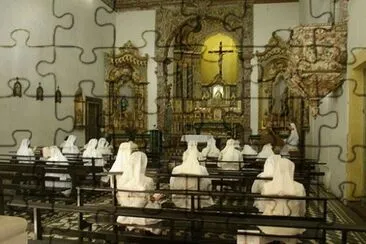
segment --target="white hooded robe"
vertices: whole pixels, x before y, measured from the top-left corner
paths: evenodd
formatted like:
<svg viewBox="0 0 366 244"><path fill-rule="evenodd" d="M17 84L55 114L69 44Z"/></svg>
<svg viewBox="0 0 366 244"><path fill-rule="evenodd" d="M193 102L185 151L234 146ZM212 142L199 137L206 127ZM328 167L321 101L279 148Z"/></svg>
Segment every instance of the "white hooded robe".
<svg viewBox="0 0 366 244"><path fill-rule="evenodd" d="M133 152L129 158L129 162L126 167L131 169L125 170L124 175L129 174L125 179L127 179L124 183L118 186L118 190L138 191L155 190L155 185L153 179L149 177L145 176L146 169L148 160L146 154L142 152ZM150 201L150 193L127 192L119 191L117 194L118 201L120 205L125 207L148 208L161 208L159 203ZM128 225L138 225L142 226L155 224L161 221L160 219L143 218L137 217L132 217L120 216L116 219L118 223ZM159 234L161 230L160 229L152 228L137 227L138 228L147 230L152 232L156 234ZM136 227L126 227L130 230L135 229Z"/></svg>
<svg viewBox="0 0 366 244"><path fill-rule="evenodd" d="M26 160L34 160L34 153L32 149L30 147L29 149L30 141L30 140L26 138L24 139L23 139L20 145L20 146L17 151L17 156L20 156L18 157L19 163L34 163L31 161L20 161L21 159Z"/></svg>
<svg viewBox="0 0 366 244"><path fill-rule="evenodd" d="M207 169L199 164L196 153L190 153L186 159L181 165L175 167L172 171L172 175L177 175L181 174L188 175L192 175L192 177L178 176L172 176L170 179L170 190L190 190L211 191L211 180L207 178L203 178L199 179L194 176L209 176ZM191 208L191 196L174 194L172 196L172 200L175 205L180 208ZM214 203L211 197L206 195L207 196L200 196L200 208L208 207L214 204ZM198 198L199 197L195 196L194 205L196 209L198 206Z"/></svg>
<svg viewBox="0 0 366 244"><path fill-rule="evenodd" d="M70 181L71 177L69 174L53 173L46 173L45 176L57 177L60 181L55 180L53 181L46 181L45 184L46 187L63 188L70 188L72 187L72 183ZM46 164L49 165L68 165L67 161L68 161L66 157L61 153L57 146L52 146L49 148L50 152L50 158L48 158ZM62 181L67 181L65 182Z"/></svg>
<svg viewBox="0 0 366 244"><path fill-rule="evenodd" d="M257 151L253 149L250 145L246 144L245 144L241 153L244 155L257 155L258 153Z"/></svg>
<svg viewBox="0 0 366 244"><path fill-rule="evenodd" d="M242 167L243 165L244 164L239 164L243 162L243 157L240 151L235 148L235 142L233 139L229 139L226 144L225 148L221 151L220 161L224 161L225 162L220 162L219 161L218 166L225 170L239 170L241 165Z"/></svg>
<svg viewBox="0 0 366 244"><path fill-rule="evenodd" d="M202 157L207 158L207 157L211 157L218 158L219 157L221 152L220 151L216 146L216 140L214 138L210 138L207 142L207 146L202 150Z"/></svg>
<svg viewBox="0 0 366 244"><path fill-rule="evenodd" d="M77 137L73 135L69 135L67 139L62 148L62 153L65 154L76 154L80 153L79 149L78 148L75 144Z"/></svg>
<svg viewBox="0 0 366 244"><path fill-rule="evenodd" d="M291 130L290 134L288 138L284 140L286 144L285 145L284 147L288 147L283 150L285 151L296 151L298 150L299 138L298 132L295 124L294 123L290 123Z"/></svg>
<svg viewBox="0 0 366 244"><path fill-rule="evenodd" d="M304 197L306 194L304 186L294 180L294 175L295 167L293 162L285 158L281 158L275 166L273 177L273 180L264 184L261 194L264 195L293 196L297 196ZM268 198L263 207L263 215L295 216L304 216L306 211L305 204L305 200L269 199ZM282 227L260 226L259 227L264 233L274 235L296 235L301 234L306 230L304 229ZM289 239L284 242L287 243L296 243L296 239ZM282 237L278 240L284 240Z"/></svg>
<svg viewBox="0 0 366 244"><path fill-rule="evenodd" d="M272 149L272 145L269 143L267 144L265 144L262 149L260 153L258 153L257 158L268 158L268 157L273 155L275 154Z"/></svg>

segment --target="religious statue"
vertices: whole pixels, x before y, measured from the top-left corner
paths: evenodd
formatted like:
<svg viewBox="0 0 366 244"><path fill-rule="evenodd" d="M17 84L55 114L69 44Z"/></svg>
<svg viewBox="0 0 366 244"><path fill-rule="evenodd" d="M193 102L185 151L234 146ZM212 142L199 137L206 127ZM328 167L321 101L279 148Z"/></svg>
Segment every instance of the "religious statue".
<svg viewBox="0 0 366 244"><path fill-rule="evenodd" d="M128 106L129 106L129 103L126 97L127 96L122 96L120 101L121 111L124 112L126 111Z"/></svg>
<svg viewBox="0 0 366 244"><path fill-rule="evenodd" d="M167 102L169 103L171 99L171 94L172 84L167 84L165 88L165 94L167 98Z"/></svg>
<svg viewBox="0 0 366 244"><path fill-rule="evenodd" d="M287 103L288 97L288 88L285 81L283 76L281 75L274 84L272 90L272 100L271 113L277 115L284 116L288 114L288 107Z"/></svg>
<svg viewBox="0 0 366 244"><path fill-rule="evenodd" d="M299 135L295 124L294 123L290 123L289 125L290 133L289 137L283 141L285 142L288 149L288 151L298 151L299 137Z"/></svg>
<svg viewBox="0 0 366 244"><path fill-rule="evenodd" d="M215 93L214 97L215 99L219 99L222 100L223 99L223 95L220 90L217 90Z"/></svg>
<svg viewBox="0 0 366 244"><path fill-rule="evenodd" d="M233 50L225 50L225 52L222 48L222 43L220 40L219 50L215 50L207 52L210 53L218 54L219 56L218 64L219 68L219 72L218 77L222 79L223 59L223 55L227 53L233 53Z"/></svg>

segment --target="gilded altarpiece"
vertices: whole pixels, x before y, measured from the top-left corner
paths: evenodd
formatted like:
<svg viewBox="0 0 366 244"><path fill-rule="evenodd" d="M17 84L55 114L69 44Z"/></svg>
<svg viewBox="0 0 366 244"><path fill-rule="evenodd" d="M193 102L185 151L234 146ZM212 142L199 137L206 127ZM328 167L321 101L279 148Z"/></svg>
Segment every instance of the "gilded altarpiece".
<svg viewBox="0 0 366 244"><path fill-rule="evenodd" d="M253 30L253 6L249 4L237 4L221 6L211 6L209 1L195 1L195 3L186 3L179 7L161 8L157 10L156 27L158 34L155 60L158 64L157 70L158 88L158 127L166 133L178 136L189 133L199 133L203 134L210 133L216 136L224 136L228 134L221 129L242 131L235 137L243 137L245 132L250 133L250 99L245 99L250 97L250 83ZM219 33L231 37L236 42L238 68L237 77L237 82L228 86L221 80L214 80L209 84L202 84L200 77L200 61L202 57L203 44L207 38ZM222 98L215 98L213 92L214 86L220 83L226 91Z"/></svg>
<svg viewBox="0 0 366 244"><path fill-rule="evenodd" d="M278 135L286 131L286 125L290 122L294 122L299 130L302 132L309 127L309 112L315 118L319 113L319 108L322 99L342 85L345 79L346 66L347 62L347 28L345 23L335 25L315 24L298 26L293 28L289 40L285 42L279 37L275 35L271 38L263 53L256 53L260 69L259 76L259 94L260 98L259 105L259 128L264 129L267 127L272 128Z"/></svg>
<svg viewBox="0 0 366 244"><path fill-rule="evenodd" d="M279 136L286 136L288 132L288 124L291 122L295 123L299 131L309 128L309 110L304 98L295 94L297 93L289 87L288 67L289 61L288 51L289 45L277 35L273 35L266 46L264 52L256 52L259 70L258 82L259 86L258 93L260 99L258 101L258 128L262 131L269 127Z"/></svg>
<svg viewBox="0 0 366 244"><path fill-rule="evenodd" d="M342 85L344 81L347 67L347 24L345 23L331 25L327 24L316 24L300 26L293 28L288 50L289 62L287 73L289 78L289 87L299 96L303 97L309 105L313 118L319 114L319 108L322 99Z"/></svg>
<svg viewBox="0 0 366 244"><path fill-rule="evenodd" d="M148 55L141 56L138 49L129 40L125 45L119 48L118 53L108 55L107 59L106 74L106 85L107 97L104 101L105 115L105 124L106 132L114 135L117 134L136 134L145 132L147 129L147 84L147 69Z"/></svg>

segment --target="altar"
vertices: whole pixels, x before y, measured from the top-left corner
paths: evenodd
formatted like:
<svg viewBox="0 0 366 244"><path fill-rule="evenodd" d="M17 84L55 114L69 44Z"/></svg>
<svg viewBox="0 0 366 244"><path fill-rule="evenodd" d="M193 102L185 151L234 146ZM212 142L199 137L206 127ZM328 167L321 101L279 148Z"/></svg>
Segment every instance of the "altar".
<svg viewBox="0 0 366 244"><path fill-rule="evenodd" d="M235 34L231 35L226 34L224 26L218 23L217 30L222 28L223 32L213 35L207 30L207 35L197 36L193 32L191 38L197 43L202 43L202 46L198 45L185 46L175 45L172 51L173 57L168 60L172 62L166 62L166 70L175 76L167 77L165 86L163 111L164 119L159 124L164 132L165 137L174 144L180 144L182 135L210 135L225 142L229 138L234 138L245 142L251 133L250 126L250 100L244 98L244 94L250 94L250 81L250 71L244 69L242 55L236 44L240 39ZM201 25L207 27L211 25Z"/></svg>
<svg viewBox="0 0 366 244"><path fill-rule="evenodd" d="M195 134L197 135L184 135L181 137L181 141L183 142L194 141L198 143L205 143L209 140L213 138L213 136L211 135L199 135Z"/></svg>

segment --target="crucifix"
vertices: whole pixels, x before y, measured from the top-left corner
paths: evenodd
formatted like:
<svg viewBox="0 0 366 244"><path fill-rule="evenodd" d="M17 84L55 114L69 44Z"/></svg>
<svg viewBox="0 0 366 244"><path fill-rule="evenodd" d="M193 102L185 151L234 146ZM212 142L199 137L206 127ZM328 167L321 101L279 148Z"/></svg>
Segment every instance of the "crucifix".
<svg viewBox="0 0 366 244"><path fill-rule="evenodd" d="M214 50L207 52L209 53L218 54L219 56L218 64L219 66L219 76L222 77L222 73L223 55L227 53L233 53L233 50L222 50L222 43L220 40L219 50Z"/></svg>

